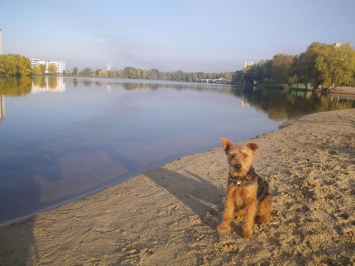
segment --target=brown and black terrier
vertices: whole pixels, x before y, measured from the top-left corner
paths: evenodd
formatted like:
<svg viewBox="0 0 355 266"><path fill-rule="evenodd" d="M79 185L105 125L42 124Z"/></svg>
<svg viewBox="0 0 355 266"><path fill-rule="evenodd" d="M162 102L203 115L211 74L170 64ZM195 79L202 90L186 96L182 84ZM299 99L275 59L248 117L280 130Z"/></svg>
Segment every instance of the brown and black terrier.
<svg viewBox="0 0 355 266"><path fill-rule="evenodd" d="M224 205L224 210L222 220L218 227L218 231L223 231L229 229L231 221L236 217L240 218L244 217L243 231L243 235L246 239L252 236L255 217L262 223L268 223L269 221L271 209L271 197L269 193L269 183L265 180L261 179L256 173L252 165L252 159L258 149L258 145L254 143L250 143L245 145L236 145L226 138L221 139L223 149L228 157L229 171L228 185Z"/></svg>

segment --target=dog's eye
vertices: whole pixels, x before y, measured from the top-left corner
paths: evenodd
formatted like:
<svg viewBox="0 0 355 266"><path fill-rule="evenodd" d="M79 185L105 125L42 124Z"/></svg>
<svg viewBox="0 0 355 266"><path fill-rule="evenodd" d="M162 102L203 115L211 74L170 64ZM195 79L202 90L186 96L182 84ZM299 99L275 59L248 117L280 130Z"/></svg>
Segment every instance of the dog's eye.
<svg viewBox="0 0 355 266"><path fill-rule="evenodd" d="M235 158L236 155L235 154L231 154L230 156L231 158Z"/></svg>

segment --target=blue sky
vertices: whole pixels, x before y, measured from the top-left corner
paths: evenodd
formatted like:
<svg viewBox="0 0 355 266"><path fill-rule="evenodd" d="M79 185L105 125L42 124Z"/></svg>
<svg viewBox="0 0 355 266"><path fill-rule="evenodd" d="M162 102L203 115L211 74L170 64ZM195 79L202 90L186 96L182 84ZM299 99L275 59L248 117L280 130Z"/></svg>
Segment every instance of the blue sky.
<svg viewBox="0 0 355 266"><path fill-rule="evenodd" d="M75 66L81 70L86 67L97 69L105 69L109 63L116 69L122 69L127 66L145 69L157 68L161 71L171 71L182 70L186 72L228 72L242 69L245 61L258 62L263 59L271 59L275 54L282 53L295 55L305 51L310 44L315 41L327 43L348 42L355 47L355 0L299 0L295 1L281 0L255 0L251 1L227 0L128 0L103 0L99 1L83 0L13 0L0 3L0 27L2 31L4 54L14 53L44 60L64 60L70 72Z"/></svg>

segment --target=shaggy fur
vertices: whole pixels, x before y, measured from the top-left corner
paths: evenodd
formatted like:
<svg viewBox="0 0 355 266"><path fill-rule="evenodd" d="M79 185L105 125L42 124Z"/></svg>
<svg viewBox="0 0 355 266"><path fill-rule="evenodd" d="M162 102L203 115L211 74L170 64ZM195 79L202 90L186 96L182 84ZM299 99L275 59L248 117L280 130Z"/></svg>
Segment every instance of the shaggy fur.
<svg viewBox="0 0 355 266"><path fill-rule="evenodd" d="M218 227L218 231L224 231L230 228L230 224L234 217L240 218L244 218L243 231L243 236L247 238L251 237L253 233L253 229L255 218L257 218L263 224L269 223L271 208L271 197L269 194L269 183L265 180L261 179L252 166L252 161L255 154L258 149L258 145L254 143L250 143L246 145L236 145L226 138L221 138L222 146L228 158L229 172L227 191L224 203L224 210L222 220Z"/></svg>

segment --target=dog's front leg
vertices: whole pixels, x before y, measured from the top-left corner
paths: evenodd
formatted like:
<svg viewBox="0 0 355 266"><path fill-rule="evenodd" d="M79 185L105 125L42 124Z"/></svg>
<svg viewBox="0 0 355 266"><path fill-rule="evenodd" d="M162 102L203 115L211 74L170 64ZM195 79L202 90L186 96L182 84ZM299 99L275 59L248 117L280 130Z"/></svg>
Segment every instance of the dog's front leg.
<svg viewBox="0 0 355 266"><path fill-rule="evenodd" d="M227 193L224 204L224 209L221 223L219 225L217 228L218 231L223 231L229 228L230 224L230 223L234 217L235 207L236 209L235 202L235 190L232 188L234 187L228 187Z"/></svg>
<svg viewBox="0 0 355 266"><path fill-rule="evenodd" d="M258 203L256 199L248 199L246 203L246 213L244 222L243 235L246 238L248 238L252 236L253 231L254 221L257 209L257 205Z"/></svg>

